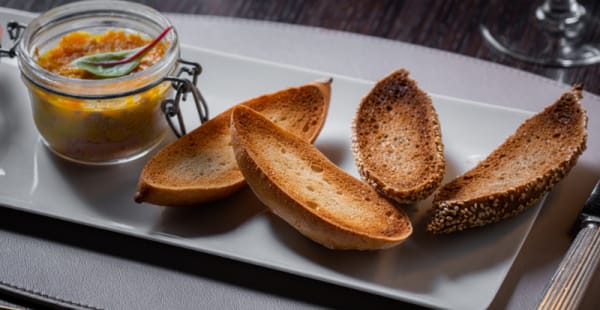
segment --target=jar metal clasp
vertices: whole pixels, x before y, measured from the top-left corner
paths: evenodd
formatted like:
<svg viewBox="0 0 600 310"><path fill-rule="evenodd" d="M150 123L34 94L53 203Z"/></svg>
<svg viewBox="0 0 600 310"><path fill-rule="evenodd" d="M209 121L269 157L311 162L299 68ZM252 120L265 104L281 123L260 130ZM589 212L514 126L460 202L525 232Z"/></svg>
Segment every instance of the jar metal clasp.
<svg viewBox="0 0 600 310"><path fill-rule="evenodd" d="M201 125L209 119L208 105L197 86L198 78L202 71L202 67L198 63L185 60L179 59L180 68L176 76L168 76L163 78L163 81L169 81L176 92L174 98L162 100L161 108L166 120L174 134L179 138L187 133L179 103L187 100L187 94L191 92ZM23 32L27 25L14 21L7 22L7 30L9 37L13 42L13 46L9 49L2 49L0 44L0 58L5 57L12 58L16 57L16 50ZM192 79L182 77L185 73ZM177 120L175 124L174 118Z"/></svg>
<svg viewBox="0 0 600 310"><path fill-rule="evenodd" d="M15 21L11 21L7 23L7 32L11 41L13 41L13 46L9 49L2 49L0 43L0 58L5 57L13 58L16 57L16 49L21 38L23 31L27 26L27 25ZM2 36L0 32L0 40Z"/></svg>
<svg viewBox="0 0 600 310"><path fill-rule="evenodd" d="M207 121L209 117L208 106L197 86L198 77L202 71L202 67L198 63L185 60L179 59L181 66L176 76L166 77L163 80L172 82L172 87L177 91L173 99L167 99L162 102L161 107L167 121L171 129L178 138L187 133L180 107L181 100L186 101L188 93L191 93L200 119L201 124ZM192 80L180 77L184 74L191 76ZM177 127L172 119L177 118Z"/></svg>

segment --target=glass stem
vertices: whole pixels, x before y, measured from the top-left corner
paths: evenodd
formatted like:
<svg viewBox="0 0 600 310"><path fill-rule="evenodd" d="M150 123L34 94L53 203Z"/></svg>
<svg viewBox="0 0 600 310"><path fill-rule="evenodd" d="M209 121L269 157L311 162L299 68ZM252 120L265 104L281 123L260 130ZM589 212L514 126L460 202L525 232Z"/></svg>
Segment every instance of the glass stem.
<svg viewBox="0 0 600 310"><path fill-rule="evenodd" d="M585 8L575 0L546 0L543 4L538 7L536 11L536 16L538 20L558 28L579 23L585 14Z"/></svg>

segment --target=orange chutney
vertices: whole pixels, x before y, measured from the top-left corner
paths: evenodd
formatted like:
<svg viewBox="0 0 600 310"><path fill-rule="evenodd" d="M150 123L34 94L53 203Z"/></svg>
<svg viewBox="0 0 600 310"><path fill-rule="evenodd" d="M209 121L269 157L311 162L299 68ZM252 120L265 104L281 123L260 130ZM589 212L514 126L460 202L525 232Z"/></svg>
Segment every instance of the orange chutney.
<svg viewBox="0 0 600 310"><path fill-rule="evenodd" d="M95 54L133 49L147 44L152 40L149 38L145 38L136 33L127 33L122 30L109 30L104 33L93 35L85 31L78 31L70 33L62 37L58 45L39 56L38 57L38 64L45 69L66 77L82 79L96 79L96 76L82 69L72 66L71 62L80 57ZM166 47L164 43L160 42L142 58L140 63L133 72L141 71L150 66L160 59L164 54Z"/></svg>
<svg viewBox="0 0 600 310"><path fill-rule="evenodd" d="M71 160L87 163L106 163L119 162L129 158L141 156L161 141L167 130L160 104L170 92L170 83L164 82L148 90L131 95L108 99L81 99L49 93L30 84L34 122L46 144L56 153ZM103 33L95 34L83 31L76 31L63 36L56 45L40 55L36 50L37 63L46 70L72 79L100 79L91 73L71 65L72 61L83 56L107 52L112 52L136 48L146 44L152 40L137 33L127 33L122 30L109 30ZM139 65L131 74L142 71L157 62L165 53L168 44L160 42L145 55ZM137 82L133 79L121 83L131 83L133 90Z"/></svg>

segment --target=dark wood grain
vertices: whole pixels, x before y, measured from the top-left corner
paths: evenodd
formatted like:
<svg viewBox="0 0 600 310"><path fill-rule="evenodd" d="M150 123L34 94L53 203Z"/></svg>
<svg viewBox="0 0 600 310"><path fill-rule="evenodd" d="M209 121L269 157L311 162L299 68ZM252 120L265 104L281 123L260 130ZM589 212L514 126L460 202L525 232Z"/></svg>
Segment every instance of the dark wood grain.
<svg viewBox="0 0 600 310"><path fill-rule="evenodd" d="M490 49L483 40L479 27L481 19L487 10L531 11L540 1L480 0L343 0L338 1L308 0L195 0L166 1L161 0L140 0L140 2L164 12L170 12L238 17L320 27L364 34L422 45L484 59L517 68L569 84L583 83L585 90L600 95L600 65L595 65L566 69L528 64L500 54ZM28 0L0 0L0 6L37 12L42 12L61 4L73 2L69 0L41 1ZM600 1L582 0L590 15L600 21ZM595 28L594 41L600 41L600 27ZM510 14L503 21L510 23Z"/></svg>

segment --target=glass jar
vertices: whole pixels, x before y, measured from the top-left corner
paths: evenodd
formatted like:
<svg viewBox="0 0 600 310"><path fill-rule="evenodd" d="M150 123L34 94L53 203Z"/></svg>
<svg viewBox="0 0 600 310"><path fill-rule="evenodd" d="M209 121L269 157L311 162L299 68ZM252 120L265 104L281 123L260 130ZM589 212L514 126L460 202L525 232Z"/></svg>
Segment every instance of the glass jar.
<svg viewBox="0 0 600 310"><path fill-rule="evenodd" d="M44 69L37 63L37 57L57 45L64 35L77 31L84 31L92 34L100 34L110 30L122 30L126 33L136 33L149 38L155 37L171 24L163 15L151 8L136 3L117 1L82 1L55 8L36 18L28 24L21 37L16 52L22 79L28 88L34 121L44 143L56 154L71 161L89 164L109 164L126 162L142 156L158 145L168 132L168 126L163 113L165 109L164 102L171 96L176 85L180 51L177 33L173 28L162 41L168 44L162 57L152 65L140 71L116 78L98 79L81 79L62 76ZM169 117L178 112L178 106L167 118L172 127ZM197 90L193 85L195 100Z"/></svg>

